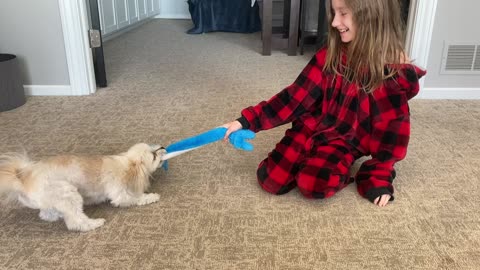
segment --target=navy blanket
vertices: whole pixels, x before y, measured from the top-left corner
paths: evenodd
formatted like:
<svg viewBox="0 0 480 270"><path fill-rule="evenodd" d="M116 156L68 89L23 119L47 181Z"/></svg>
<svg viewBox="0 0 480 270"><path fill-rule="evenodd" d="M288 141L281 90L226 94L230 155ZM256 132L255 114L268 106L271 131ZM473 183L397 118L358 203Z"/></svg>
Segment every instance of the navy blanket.
<svg viewBox="0 0 480 270"><path fill-rule="evenodd" d="M260 31L261 27L258 2L256 2L252 8L250 0L188 0L189 9L194 27L186 32L190 34L201 34L199 33L218 31L233 32L250 33Z"/></svg>

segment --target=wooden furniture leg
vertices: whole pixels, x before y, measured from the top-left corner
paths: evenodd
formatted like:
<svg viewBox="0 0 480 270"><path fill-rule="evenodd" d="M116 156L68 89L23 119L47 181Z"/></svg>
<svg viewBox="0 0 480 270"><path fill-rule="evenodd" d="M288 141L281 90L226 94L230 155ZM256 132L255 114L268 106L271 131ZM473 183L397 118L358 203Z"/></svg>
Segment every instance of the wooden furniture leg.
<svg viewBox="0 0 480 270"><path fill-rule="evenodd" d="M293 56L297 55L298 33L299 24L300 8L300 4L301 0L290 0L291 2L290 8L289 25L288 49L288 55Z"/></svg>
<svg viewBox="0 0 480 270"><path fill-rule="evenodd" d="M324 46L327 40L326 32L327 30L326 6L326 0L320 0L319 6L318 21L318 27L316 44L316 48L317 50Z"/></svg>
<svg viewBox="0 0 480 270"><path fill-rule="evenodd" d="M290 12L291 0L284 0L283 11L283 29L282 34L283 32L283 38L288 38L290 17Z"/></svg>
<svg viewBox="0 0 480 270"><path fill-rule="evenodd" d="M262 54L265 55L271 55L272 39L272 10L273 6L272 5L272 0L263 0L262 15L262 43L263 47Z"/></svg>
<svg viewBox="0 0 480 270"><path fill-rule="evenodd" d="M288 55L296 55L297 50L298 38L298 34L300 11L300 4L301 0L287 0L286 3L291 5L286 6L288 12L283 14L285 17L287 13L288 14L287 18L284 18L284 26L288 26L288 39L272 35L272 15L273 5L272 0L262 0L262 55L271 55L272 46L282 49L287 48Z"/></svg>

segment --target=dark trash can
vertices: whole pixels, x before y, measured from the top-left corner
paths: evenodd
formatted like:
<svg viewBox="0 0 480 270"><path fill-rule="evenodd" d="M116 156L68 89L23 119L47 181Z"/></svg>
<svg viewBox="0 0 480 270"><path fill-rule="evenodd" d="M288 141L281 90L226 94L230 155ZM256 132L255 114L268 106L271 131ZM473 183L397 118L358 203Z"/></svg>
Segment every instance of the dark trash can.
<svg viewBox="0 0 480 270"><path fill-rule="evenodd" d="M18 65L17 56L10 54L0 54L0 112L14 109L26 103L26 99L19 69Z"/></svg>

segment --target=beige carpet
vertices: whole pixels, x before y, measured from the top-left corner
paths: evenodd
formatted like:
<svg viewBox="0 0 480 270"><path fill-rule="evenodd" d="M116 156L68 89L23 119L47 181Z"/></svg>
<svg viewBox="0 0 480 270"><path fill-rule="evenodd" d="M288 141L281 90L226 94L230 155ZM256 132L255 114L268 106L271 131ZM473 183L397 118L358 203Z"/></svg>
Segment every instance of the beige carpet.
<svg viewBox="0 0 480 270"><path fill-rule="evenodd" d="M0 269L319 269L479 269L480 261L480 101L452 101L412 100L413 132L407 159L397 164L396 200L385 208L378 208L359 196L353 184L329 200L320 201L304 199L296 190L279 197L263 192L256 183L256 167L282 136L284 127L258 134L254 142L255 152L242 152L220 142L172 159L169 172L157 171L152 189L161 195L160 202L148 206L119 209L106 204L85 209L89 216L106 218L107 224L91 233L68 232L63 222L48 223L39 219L37 211L14 205L2 206L0 212ZM269 97L293 81L314 52L292 57L276 50L270 57L260 56L261 46L259 34L214 33L199 35L188 35L184 33L191 25L188 21L155 20L105 44L109 87L87 97L30 97L25 105L12 111L0 113L0 152L27 150L34 159L62 153L105 154L121 152L136 142L159 143L165 145L210 129L239 116L240 109Z"/></svg>

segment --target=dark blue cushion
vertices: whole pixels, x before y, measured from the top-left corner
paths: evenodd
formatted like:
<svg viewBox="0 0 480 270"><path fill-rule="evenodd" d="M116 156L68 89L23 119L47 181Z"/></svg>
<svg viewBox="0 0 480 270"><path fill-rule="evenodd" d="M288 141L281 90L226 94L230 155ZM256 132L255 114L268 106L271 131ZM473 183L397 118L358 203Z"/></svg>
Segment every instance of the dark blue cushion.
<svg viewBox="0 0 480 270"><path fill-rule="evenodd" d="M252 8L250 0L188 0L189 9L194 27L186 32L190 34L198 34L206 32L220 31L229 32L251 33L256 32L261 30L261 26L258 2L256 2Z"/></svg>

